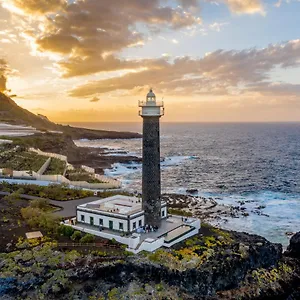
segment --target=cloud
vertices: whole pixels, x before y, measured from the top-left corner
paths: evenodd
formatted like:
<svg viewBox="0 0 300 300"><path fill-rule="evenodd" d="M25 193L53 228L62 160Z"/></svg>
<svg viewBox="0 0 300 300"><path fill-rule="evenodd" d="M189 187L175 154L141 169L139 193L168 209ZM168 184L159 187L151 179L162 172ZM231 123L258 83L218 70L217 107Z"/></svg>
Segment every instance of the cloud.
<svg viewBox="0 0 300 300"><path fill-rule="evenodd" d="M294 84L282 82L259 82L261 83L254 84L247 86L247 90L257 92L265 96L271 96L276 95L277 97L281 96L288 97L286 96L293 97L300 97L300 84Z"/></svg>
<svg viewBox="0 0 300 300"><path fill-rule="evenodd" d="M209 28L212 30L217 32L221 32L222 28L230 23L226 22L220 23L216 22L215 22L211 24L210 23Z"/></svg>
<svg viewBox="0 0 300 300"><path fill-rule="evenodd" d="M95 96L96 97L94 97L89 101L92 102L99 102L100 100L100 98L99 98Z"/></svg>
<svg viewBox="0 0 300 300"><path fill-rule="evenodd" d="M62 0L8 0L8 2L9 2L17 8L29 14L44 14L50 12L54 12L66 6L67 2L68 1Z"/></svg>
<svg viewBox="0 0 300 300"><path fill-rule="evenodd" d="M9 71L9 68L6 61L5 60L0 58L0 92L5 92L7 89L7 85L6 87L7 81L7 75Z"/></svg>
<svg viewBox="0 0 300 300"><path fill-rule="evenodd" d="M263 49L257 49L253 48L240 51L229 51L219 50L211 53L202 58L198 59L187 57L183 57L177 58L171 63L167 57L156 60L149 61L147 68L135 73L129 73L123 76L102 80L88 82L88 83L77 87L70 91L70 95L76 97L86 97L96 94L101 94L118 90L125 90L130 91L139 86L150 85L167 93L172 94L212 94L214 95L239 93L245 85L258 83L266 81L269 77L269 72L276 67L282 68L295 67L299 66L300 58L300 39L281 44L271 45Z"/></svg>
<svg viewBox="0 0 300 300"><path fill-rule="evenodd" d="M141 47L148 39L152 35L164 30L179 30L185 27L195 26L201 24L201 19L191 11L183 9L198 5L197 1L179 1L176 3L184 3L184 8L179 6L175 7L169 6L164 0L134 0L126 1L126 5L120 0L89 0L81 1L45 0L10 0L11 4L27 13L35 14L45 14L44 19L39 16L36 20L37 24L34 31L30 31L30 43L34 45L34 49L52 57L51 53L58 55L62 58L56 65L63 76L68 77L87 75L103 71L120 70L137 67L140 63L123 60L117 56L122 50L131 47ZM47 14L47 12L55 12L55 14Z"/></svg>
<svg viewBox="0 0 300 300"><path fill-rule="evenodd" d="M212 3L222 3L226 4L233 13L240 14L251 14L258 13L263 14L265 13L263 5L261 1L262 0L208 0Z"/></svg>

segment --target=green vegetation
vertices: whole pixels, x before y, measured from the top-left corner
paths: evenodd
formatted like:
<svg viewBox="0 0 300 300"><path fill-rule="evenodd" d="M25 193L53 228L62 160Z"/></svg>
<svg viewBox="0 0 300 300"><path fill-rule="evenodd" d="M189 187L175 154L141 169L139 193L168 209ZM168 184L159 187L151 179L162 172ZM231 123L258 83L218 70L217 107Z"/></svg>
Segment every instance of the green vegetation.
<svg viewBox="0 0 300 300"><path fill-rule="evenodd" d="M78 242L81 238L82 236L80 231L74 231L74 232L71 237L71 240L76 241Z"/></svg>
<svg viewBox="0 0 300 300"><path fill-rule="evenodd" d="M190 217L194 215L190 212L187 212L183 210L179 209L172 208L168 208L168 214L178 215L183 216Z"/></svg>
<svg viewBox="0 0 300 300"><path fill-rule="evenodd" d="M71 237L75 231L72 227L64 225L61 224L58 229L58 233L63 236L70 237L71 239Z"/></svg>
<svg viewBox="0 0 300 300"><path fill-rule="evenodd" d="M90 234L85 234L80 240L81 243L94 243L95 241L95 236L94 236Z"/></svg>
<svg viewBox="0 0 300 300"><path fill-rule="evenodd" d="M103 182L97 179L91 174L87 172L81 168L77 168L73 170L68 170L66 176L70 181L85 181L89 183L101 183Z"/></svg>
<svg viewBox="0 0 300 300"><path fill-rule="evenodd" d="M51 158L51 161L44 175L63 175L66 166L66 162L63 161L59 159L55 158Z"/></svg>
<svg viewBox="0 0 300 300"><path fill-rule="evenodd" d="M164 265L171 269L183 271L187 269L196 268L211 260L217 253L221 253L224 251L222 249L230 245L233 241L229 233L213 227L210 227L206 235L201 234L201 233L188 239L183 242L179 244L173 249L163 250L165 249L160 249L153 253L146 255L150 261ZM241 253L237 253L238 256L241 257Z"/></svg>
<svg viewBox="0 0 300 300"><path fill-rule="evenodd" d="M20 148L16 149L12 149L0 152L0 168L6 168L11 169L17 171L33 171L37 172L43 165L46 161L47 157L41 156L35 153L31 152L24 151Z"/></svg>
<svg viewBox="0 0 300 300"><path fill-rule="evenodd" d="M47 186L41 186L33 184L26 184L22 185L16 184L11 184L4 182L0 182L0 190L3 191L12 193L17 191L21 194L27 194L33 196L55 200L61 201L78 199L93 196L93 192L79 189L74 189L68 188L68 186L64 184L54 184Z"/></svg>
<svg viewBox="0 0 300 300"><path fill-rule="evenodd" d="M43 201L36 200L32 202L31 201L30 206L21 209L21 214L23 218L30 227L34 229L42 229L49 233L50 234L56 234L58 231L60 222L60 218L56 216L49 212L48 204ZM37 203L40 202L42 203Z"/></svg>

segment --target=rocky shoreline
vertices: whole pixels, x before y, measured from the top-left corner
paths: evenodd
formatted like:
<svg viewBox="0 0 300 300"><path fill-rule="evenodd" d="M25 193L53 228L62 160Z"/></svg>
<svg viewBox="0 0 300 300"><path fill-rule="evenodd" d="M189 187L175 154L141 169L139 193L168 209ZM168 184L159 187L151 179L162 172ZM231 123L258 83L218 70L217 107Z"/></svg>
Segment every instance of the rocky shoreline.
<svg viewBox="0 0 300 300"><path fill-rule="evenodd" d="M121 255L117 257L111 256L107 252L102 260L103 254L94 253L82 255L76 251L64 252L56 249L55 243L47 243L30 249L26 249L0 255L0 299L6 300L15 299L121 299L251 299L283 299L290 300L299 299L300 293L300 233L294 236L287 251L283 255L281 245L271 243L259 236L229 231L223 231L205 225L199 235L182 243L177 245L172 249L158 250L155 254L144 253L134 256Z"/></svg>

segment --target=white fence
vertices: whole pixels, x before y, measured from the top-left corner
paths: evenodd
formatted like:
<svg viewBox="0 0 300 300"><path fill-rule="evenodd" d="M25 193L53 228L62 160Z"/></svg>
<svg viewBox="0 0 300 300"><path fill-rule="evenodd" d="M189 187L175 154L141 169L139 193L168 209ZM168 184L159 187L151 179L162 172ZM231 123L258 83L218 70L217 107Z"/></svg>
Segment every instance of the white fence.
<svg viewBox="0 0 300 300"><path fill-rule="evenodd" d="M84 165L82 165L81 168L87 172L93 174L95 174L95 169Z"/></svg>
<svg viewBox="0 0 300 300"><path fill-rule="evenodd" d="M38 155L50 157L59 159L66 162L67 164L67 156L62 155L54 153L44 152L38 149L33 148L29 148L29 151L37 153Z"/></svg>
<svg viewBox="0 0 300 300"><path fill-rule="evenodd" d="M36 153L39 155L48 157L47 161L43 165L38 172L22 171L13 171L12 177L21 177L39 180L42 181L48 181L53 182L64 183L76 187L90 189L112 189L121 187L121 183L114 179L101 175L95 173L95 169L83 165L82 168L87 172L93 174L94 178L98 179L101 183L89 183L85 181L72 181L68 180L65 176L61 175L43 175L49 166L51 162L51 158L56 158L61 160L67 163L67 168L71 170L75 168L67 162L67 157L59 154L44 152L38 149L30 148L29 151ZM0 175L3 175L3 169L0 169Z"/></svg>
<svg viewBox="0 0 300 300"><path fill-rule="evenodd" d="M49 157L43 165L37 172L40 176L41 175L46 171L49 166L51 162L51 158Z"/></svg>

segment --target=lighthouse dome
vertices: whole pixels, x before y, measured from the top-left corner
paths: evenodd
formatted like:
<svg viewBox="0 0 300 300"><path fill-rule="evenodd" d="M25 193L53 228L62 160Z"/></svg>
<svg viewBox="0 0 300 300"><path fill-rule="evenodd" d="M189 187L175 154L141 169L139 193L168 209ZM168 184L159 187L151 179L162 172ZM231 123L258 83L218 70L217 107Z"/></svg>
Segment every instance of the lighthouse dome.
<svg viewBox="0 0 300 300"><path fill-rule="evenodd" d="M149 93L147 95L147 101L155 101L156 99L156 95L154 94L152 89L150 89Z"/></svg>

